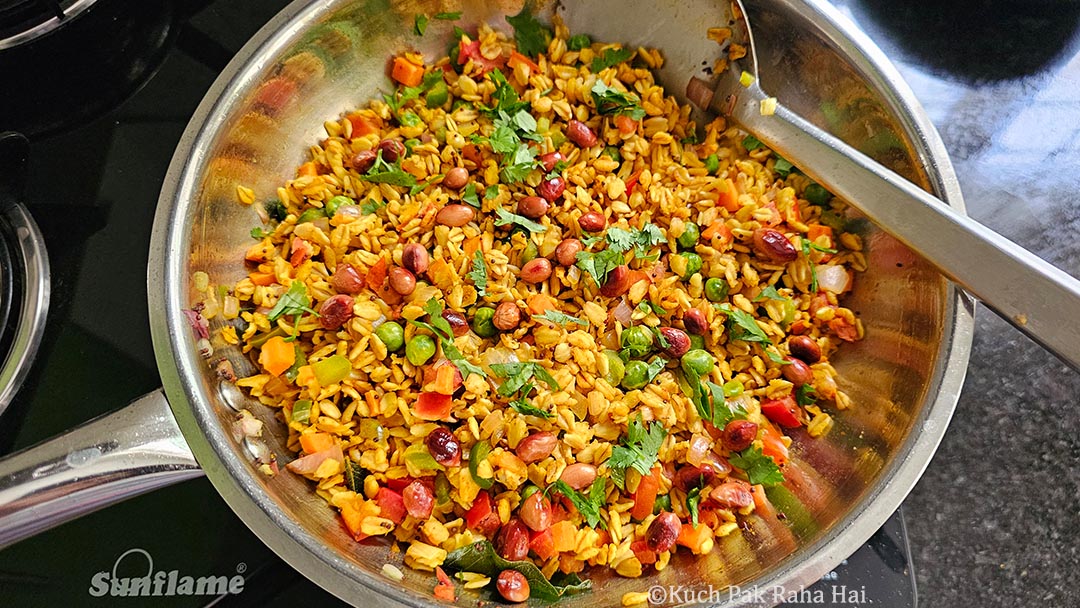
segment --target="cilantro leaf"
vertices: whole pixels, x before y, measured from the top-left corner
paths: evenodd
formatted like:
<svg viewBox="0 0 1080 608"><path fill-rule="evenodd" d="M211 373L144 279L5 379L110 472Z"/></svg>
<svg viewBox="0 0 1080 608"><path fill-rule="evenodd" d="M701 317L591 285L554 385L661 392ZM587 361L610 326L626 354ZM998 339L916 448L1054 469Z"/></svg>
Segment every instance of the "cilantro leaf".
<svg viewBox="0 0 1080 608"><path fill-rule="evenodd" d="M267 201L263 204L268 216L275 221L283 221L288 214L287 208L285 206L280 200L272 199Z"/></svg>
<svg viewBox="0 0 1080 608"><path fill-rule="evenodd" d="M630 93L623 93L607 85L601 80L597 80L596 84L590 90L597 109L600 114L622 114L630 116L633 120L640 120L645 117L645 112L641 107L638 98Z"/></svg>
<svg viewBox="0 0 1080 608"><path fill-rule="evenodd" d="M567 42L568 49L574 51L579 51L592 45L591 37L586 34L578 34L570 37Z"/></svg>
<svg viewBox="0 0 1080 608"><path fill-rule="evenodd" d="M273 308L267 313L267 317L270 322L274 322L284 315L299 315L306 312L319 316L317 312L310 308L310 303L304 283L298 280L294 280L290 285L289 289L280 297Z"/></svg>
<svg viewBox="0 0 1080 608"><path fill-rule="evenodd" d="M544 232L548 229L541 224L523 216L508 212L504 209L500 208L496 210L497 218L494 225L499 226L518 225L532 233L539 233Z"/></svg>
<svg viewBox="0 0 1080 608"><path fill-rule="evenodd" d="M434 15L434 18L438 20L446 20L451 21L460 19L462 15L461 10L456 12L441 12Z"/></svg>
<svg viewBox="0 0 1080 608"><path fill-rule="evenodd" d="M626 48L621 49L610 48L606 49L592 61L591 70L594 74L598 73L604 69L611 67L628 60L635 54L635 50Z"/></svg>
<svg viewBox="0 0 1080 608"><path fill-rule="evenodd" d="M599 477L593 483L587 496L572 489L566 482L559 480L549 486L545 493L554 491L568 498L585 520L588 525L594 528L598 525L607 528L601 518L602 508L606 501L605 484L605 478Z"/></svg>
<svg viewBox="0 0 1080 608"><path fill-rule="evenodd" d="M526 133L535 133L538 125L536 120L526 109L522 109L512 116L512 123L520 130Z"/></svg>
<svg viewBox="0 0 1080 608"><path fill-rule="evenodd" d="M494 69L488 74L488 78L496 85L496 89L492 94L492 98L496 103L495 107L488 110L486 113L494 117L504 113L508 116L515 114L520 110L530 106L529 102L522 102L517 92L507 80L504 74L498 69Z"/></svg>
<svg viewBox="0 0 1080 608"><path fill-rule="evenodd" d="M485 188L484 197L485 200L493 199L497 197L499 193L499 189L497 184Z"/></svg>
<svg viewBox="0 0 1080 608"><path fill-rule="evenodd" d="M764 289L754 298L753 302L759 302L767 299L770 300L783 301L787 299L779 294L774 285L769 285Z"/></svg>
<svg viewBox="0 0 1080 608"><path fill-rule="evenodd" d="M751 135L747 135L742 142L743 147L748 151L753 151L762 147L764 145L755 136Z"/></svg>
<svg viewBox="0 0 1080 608"><path fill-rule="evenodd" d="M430 321L409 320L408 323L432 332L438 339L443 351L443 355L455 365L461 373L463 377L467 377L471 374L476 374L486 378L486 373L478 366L468 361L455 345L453 331L448 321L442 316L443 306L437 299L431 297L422 308L428 315Z"/></svg>
<svg viewBox="0 0 1080 608"><path fill-rule="evenodd" d="M744 420L748 417L748 413L742 405L733 405L726 401L727 393L726 384L723 386L710 382L706 382L712 397L712 409L709 419L717 428L722 429L733 420Z"/></svg>
<svg viewBox="0 0 1080 608"><path fill-rule="evenodd" d="M250 232L250 236L255 239L261 239L271 235L271 233L267 231L260 227L253 227Z"/></svg>
<svg viewBox="0 0 1080 608"><path fill-rule="evenodd" d="M782 178L786 178L795 168L793 164L785 158L777 156L774 167L774 171Z"/></svg>
<svg viewBox="0 0 1080 608"><path fill-rule="evenodd" d="M610 249L606 249L596 253L583 251L576 254L576 262L577 267L591 276L598 286L602 286L605 282L608 274L614 268L623 264L624 260L623 254L617 251Z"/></svg>
<svg viewBox="0 0 1080 608"><path fill-rule="evenodd" d="M796 391L795 395L797 404L800 406L812 405L817 402L817 396L816 391L812 385L807 383L800 386Z"/></svg>
<svg viewBox="0 0 1080 608"><path fill-rule="evenodd" d="M626 230L615 227L608 229L606 236L609 249L613 249L621 253L633 249L635 257L641 259L646 257L649 249L655 245L665 242L664 236L660 228L654 224L648 222L643 228L639 229Z"/></svg>
<svg viewBox="0 0 1080 608"><path fill-rule="evenodd" d="M512 156L504 165L500 171L500 177L504 183L517 183L523 181L536 166L535 151L526 144L522 143L517 147Z"/></svg>
<svg viewBox="0 0 1080 608"><path fill-rule="evenodd" d="M559 160L553 165L551 173L561 174L565 172L569 165L566 160Z"/></svg>
<svg viewBox="0 0 1080 608"><path fill-rule="evenodd" d="M769 359L774 363L781 365L788 365L791 363L785 359L779 354L773 350L769 348L765 348L764 351Z"/></svg>
<svg viewBox="0 0 1080 608"><path fill-rule="evenodd" d="M534 57L545 52L552 37L552 32L533 16L533 2L529 0L525 4L520 12L514 16L506 16L506 20L514 29L514 36L519 52L525 55Z"/></svg>
<svg viewBox="0 0 1080 608"><path fill-rule="evenodd" d="M665 368L668 362L666 359L658 356L653 358L648 364L646 372L646 378L647 382L652 382Z"/></svg>
<svg viewBox="0 0 1080 608"><path fill-rule="evenodd" d="M482 208L478 196L475 183L469 183L465 188L461 196L462 201L477 209Z"/></svg>
<svg viewBox="0 0 1080 608"><path fill-rule="evenodd" d="M522 391L522 395L516 400L510 402L509 406L515 411L523 415L535 416L547 419L553 418L555 414L529 404L525 396L534 388L532 384L527 384Z"/></svg>
<svg viewBox="0 0 1080 608"><path fill-rule="evenodd" d="M785 482L783 474L772 457L763 454L761 448L753 446L743 451L729 457L729 463L745 471L751 484L770 486Z"/></svg>
<svg viewBox="0 0 1080 608"><path fill-rule="evenodd" d="M486 297L488 291L486 291L488 280L486 265L481 251L478 248L474 255L472 268L467 274L468 278L472 280L477 291L478 297Z"/></svg>
<svg viewBox="0 0 1080 608"><path fill-rule="evenodd" d="M588 321L556 310L549 309L538 315L532 315L532 319L542 319L563 326L574 323L584 326L589 326Z"/></svg>
<svg viewBox="0 0 1080 608"><path fill-rule="evenodd" d="M416 185L411 188L409 192L410 196L414 196L425 189L430 185L440 178L445 177L442 173L429 178L423 182Z"/></svg>
<svg viewBox="0 0 1080 608"><path fill-rule="evenodd" d="M547 384L550 389L556 391L561 390L558 384L551 374L537 362L511 362L513 363L492 364L491 368L496 377L507 379L497 388L497 394L507 397L528 386L530 391L534 388L530 381L534 376ZM528 394L524 391L523 396Z"/></svg>
<svg viewBox="0 0 1080 608"><path fill-rule="evenodd" d="M470 450L468 467L472 478L477 485L483 489L488 489L494 484L494 479L480 477L478 470L478 466L480 462L486 459L491 450L490 444L485 440L476 443Z"/></svg>
<svg viewBox="0 0 1080 608"><path fill-rule="evenodd" d="M502 122L496 126L492 134L488 139L489 144L493 151L502 154L512 154L516 152L520 141L512 126L507 122Z"/></svg>
<svg viewBox="0 0 1080 608"><path fill-rule="evenodd" d="M667 433L662 424L655 422L650 423L647 429L640 415L630 422L626 436L623 440L622 445L615 446L607 463L611 473L611 477L619 488L623 488L625 483L625 473L628 468L633 468L643 475L648 475L658 458L658 451L666 438Z"/></svg>
<svg viewBox="0 0 1080 608"><path fill-rule="evenodd" d="M411 188L417 186L415 176L403 171L398 163L391 164L386 162L382 157L382 152L380 151L377 156L375 162L366 174L362 175L360 178L373 183L384 183L396 186Z"/></svg>
<svg viewBox="0 0 1080 608"><path fill-rule="evenodd" d="M637 309L646 314L651 312L659 316L663 316L667 314L667 310L647 299L643 299L638 305Z"/></svg>
<svg viewBox="0 0 1080 608"><path fill-rule="evenodd" d="M414 30L417 36L423 36L426 30L429 20L427 16L423 14L416 14L414 21Z"/></svg>
<svg viewBox="0 0 1080 608"><path fill-rule="evenodd" d="M386 205L382 201L370 200L369 201L360 206L361 213L368 215L376 212L380 209Z"/></svg>
<svg viewBox="0 0 1080 608"><path fill-rule="evenodd" d="M772 345L771 341L750 314L740 309L731 307L728 303L724 303L716 306L718 310L727 315L727 329L731 339L749 342L759 342Z"/></svg>
<svg viewBox="0 0 1080 608"><path fill-rule="evenodd" d="M699 522L699 510L701 487L694 487L687 493L686 502L687 511L689 512L693 526L696 528Z"/></svg>

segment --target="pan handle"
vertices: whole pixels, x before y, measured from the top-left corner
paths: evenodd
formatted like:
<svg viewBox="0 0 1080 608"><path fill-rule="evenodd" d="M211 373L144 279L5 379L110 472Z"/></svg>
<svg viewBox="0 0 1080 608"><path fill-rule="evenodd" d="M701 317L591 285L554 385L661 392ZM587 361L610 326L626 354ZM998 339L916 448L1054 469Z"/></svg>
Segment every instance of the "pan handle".
<svg viewBox="0 0 1080 608"><path fill-rule="evenodd" d="M0 548L107 506L152 490L203 475L172 414L163 391L158 389L137 399L123 409L100 417L63 434L6 457L0 460Z"/></svg>

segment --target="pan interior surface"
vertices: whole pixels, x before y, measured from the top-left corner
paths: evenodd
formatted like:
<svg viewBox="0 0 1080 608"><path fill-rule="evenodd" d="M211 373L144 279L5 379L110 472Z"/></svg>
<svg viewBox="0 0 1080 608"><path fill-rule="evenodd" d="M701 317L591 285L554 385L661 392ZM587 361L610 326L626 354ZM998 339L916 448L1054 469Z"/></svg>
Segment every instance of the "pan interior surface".
<svg viewBox="0 0 1080 608"><path fill-rule="evenodd" d="M185 436L217 490L255 533L299 571L350 604L431 604L432 575L406 570L404 582L392 582L380 573L384 563L401 564L401 554L374 540L356 543L306 479L284 472L270 477L259 469L273 454L281 465L295 457L285 447L286 429L271 411L223 381L199 354L182 311L202 298L194 286L194 272L207 272L211 285L230 285L247 274L241 261L252 242L248 232L261 221L254 208L237 202L237 185L252 188L260 201L273 198L278 185L293 176L309 147L325 136L323 124L393 88L386 74L389 57L408 49L420 50L429 61L444 55L456 24L470 31L480 21L510 32L505 17L521 10L521 2L462 2L459 22L432 20L423 38L413 34L414 15L449 11L441 2L369 0L294 3L262 30L220 76L189 125L175 156L159 203L149 275L154 342L166 391ZM866 340L843 347L834 362L854 407L837 415L833 431L817 440L796 432L787 484L770 497L789 515L783 522L750 516L744 529L718 540L716 550L702 558L680 554L665 571L627 580L596 572L593 592L564 599L565 605L616 606L624 593L662 585L717 591L710 599L724 605L745 605L755 599L724 591L729 585L770 590L770 598L811 583L854 551L894 511L927 464L952 414L966 367L972 327L970 303L931 267L869 223L852 217L866 245L869 270L859 275L846 305L858 313L866 328ZM758 67L769 91L790 107L961 209L960 193L942 145L900 78L871 44L836 21L832 9L812 1L760 0L746 3L758 46ZM566 2L537 8L546 21L557 11L573 33L588 33L594 40L657 47L669 58L657 76L671 94L681 94L691 76L702 76L720 55L720 47L705 36L721 12L710 0L634 0L626 2ZM261 439L236 441L230 428L242 408L266 423ZM241 351L215 338L213 363L226 356L240 378L256 371ZM461 592L459 605L474 605L478 596ZM210 335L217 337L221 319L214 319Z"/></svg>

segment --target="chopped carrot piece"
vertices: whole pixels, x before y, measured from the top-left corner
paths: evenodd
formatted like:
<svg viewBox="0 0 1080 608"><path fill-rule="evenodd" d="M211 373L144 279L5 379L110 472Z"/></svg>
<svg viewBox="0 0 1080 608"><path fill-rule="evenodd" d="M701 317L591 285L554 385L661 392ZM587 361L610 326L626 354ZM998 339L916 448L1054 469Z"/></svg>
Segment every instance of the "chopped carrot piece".
<svg viewBox="0 0 1080 608"><path fill-rule="evenodd" d="M376 292L386 283L388 270L388 265L385 257L381 257L369 270L367 274L366 281L369 288Z"/></svg>
<svg viewBox="0 0 1080 608"><path fill-rule="evenodd" d="M764 455L772 457L778 466L786 463L788 459L788 447L783 443L782 436L772 425L765 425L761 432L762 447L762 451Z"/></svg>
<svg viewBox="0 0 1080 608"><path fill-rule="evenodd" d="M355 540L359 541L364 540L368 535L361 533L361 523L364 516L358 508L351 502L345 502L341 508L341 516L346 528L353 536Z"/></svg>
<svg viewBox="0 0 1080 608"><path fill-rule="evenodd" d="M733 181L728 177L725 181L726 188L720 194L718 201L718 205L733 213L739 210L740 206L738 199L738 194Z"/></svg>
<svg viewBox="0 0 1080 608"><path fill-rule="evenodd" d="M541 315L550 310L557 310L558 306L558 301L554 298L546 294L534 294L528 298L526 302L530 313L534 315Z"/></svg>
<svg viewBox="0 0 1080 608"><path fill-rule="evenodd" d="M303 450L306 454L311 454L335 447L335 441L329 433L317 432L315 433L300 433L300 443Z"/></svg>
<svg viewBox="0 0 1080 608"><path fill-rule="evenodd" d="M659 468L653 468L648 476L643 476L638 486L634 496L634 506L630 516L637 520L643 520L652 514L659 488Z"/></svg>
<svg viewBox="0 0 1080 608"><path fill-rule="evenodd" d="M273 273L255 272L249 273L249 278L254 285L263 286L267 286L276 283L276 277Z"/></svg>
<svg viewBox="0 0 1080 608"><path fill-rule="evenodd" d="M760 516L771 520L775 517L776 511L765 493L763 484L752 485L751 492L755 506L755 511Z"/></svg>
<svg viewBox="0 0 1080 608"><path fill-rule="evenodd" d="M259 357L259 362L267 372L274 376L279 376L291 367L295 362L295 352L294 345L288 342L281 336L274 336L265 342L261 349Z"/></svg>
<svg viewBox="0 0 1080 608"><path fill-rule="evenodd" d="M620 114L615 117L614 122L617 129L621 134L626 135L633 133L637 130L638 122L626 115Z"/></svg>
<svg viewBox="0 0 1080 608"><path fill-rule="evenodd" d="M680 531L676 541L678 545L686 547L693 553L698 555L706 553L712 549L713 543L713 529L708 526L699 524L698 526L688 525L683 525Z"/></svg>
<svg viewBox="0 0 1080 608"><path fill-rule="evenodd" d="M314 369L309 364L299 367L295 382L297 386L307 386L315 381Z"/></svg>
<svg viewBox="0 0 1080 608"><path fill-rule="evenodd" d="M576 529L574 525L568 521L561 521L551 526L552 538L554 550L558 552L575 550L576 540Z"/></svg>
<svg viewBox="0 0 1080 608"><path fill-rule="evenodd" d="M352 113L346 117L352 125L352 138L362 137L369 134L378 132L379 128L374 121L358 113Z"/></svg>
<svg viewBox="0 0 1080 608"><path fill-rule="evenodd" d="M472 260L476 251L480 248L481 240L479 236L471 237L465 240L462 247L464 254L467 259Z"/></svg>
<svg viewBox="0 0 1080 608"><path fill-rule="evenodd" d="M826 246L831 248L833 240L833 229L829 226L818 224L811 224L808 229L807 238L812 241L816 241L821 236L827 236L829 240Z"/></svg>
<svg viewBox="0 0 1080 608"><path fill-rule="evenodd" d="M507 64L511 69L516 69L517 65L522 64L527 66L534 72L540 72L540 66L526 56L516 51L513 51L508 59Z"/></svg>
<svg viewBox="0 0 1080 608"><path fill-rule="evenodd" d="M423 66L419 66L409 61L403 57L395 57L393 61L392 71L391 75L394 80L406 86L412 87L420 85L422 81L424 70Z"/></svg>

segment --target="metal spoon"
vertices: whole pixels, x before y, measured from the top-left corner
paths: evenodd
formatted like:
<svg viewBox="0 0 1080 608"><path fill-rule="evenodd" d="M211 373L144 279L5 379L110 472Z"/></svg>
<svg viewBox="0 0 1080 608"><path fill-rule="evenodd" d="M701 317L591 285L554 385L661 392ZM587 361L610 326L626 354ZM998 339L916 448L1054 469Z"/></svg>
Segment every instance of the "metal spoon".
<svg viewBox="0 0 1080 608"><path fill-rule="evenodd" d="M953 210L942 201L784 107L781 99L772 114L762 114L762 102L771 98L759 85L753 37L740 0L732 0L731 4L719 3L728 7L732 33L729 44L744 45L747 55L735 61L710 84L695 78L688 88L688 97L697 104L724 115L800 168L804 173L866 215L872 221L915 252L1024 333L1076 369L1080 370L1080 281L982 225Z"/></svg>

